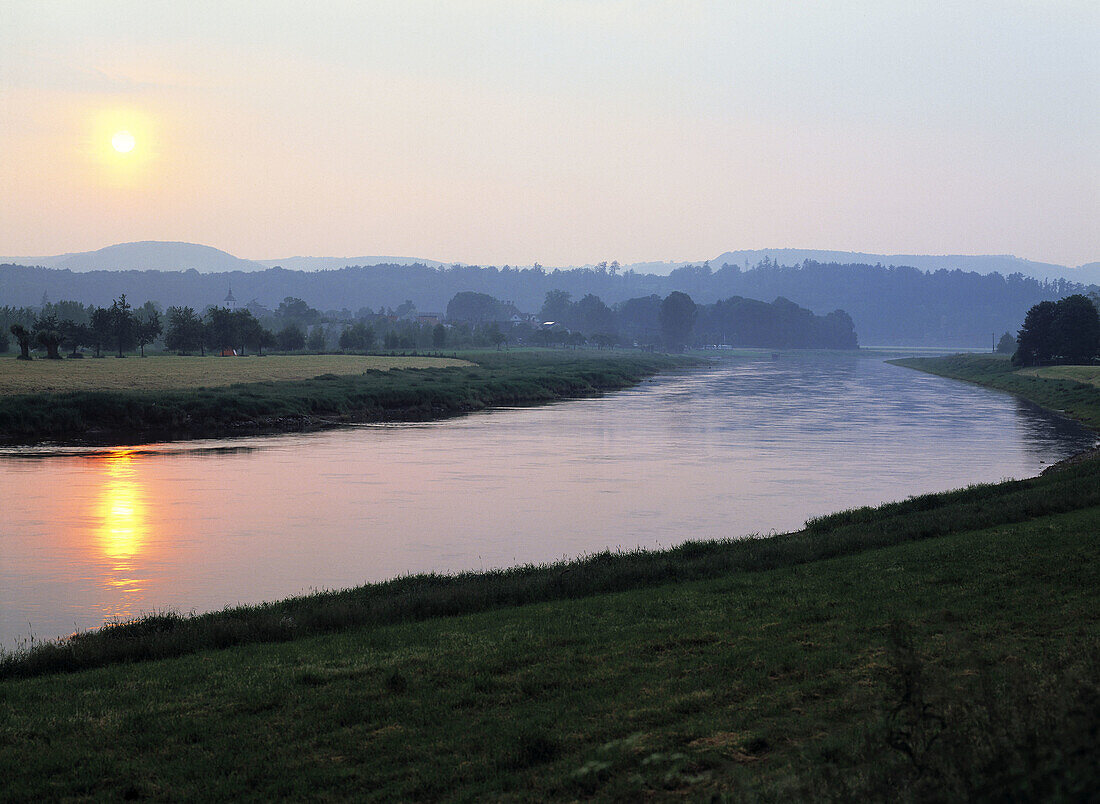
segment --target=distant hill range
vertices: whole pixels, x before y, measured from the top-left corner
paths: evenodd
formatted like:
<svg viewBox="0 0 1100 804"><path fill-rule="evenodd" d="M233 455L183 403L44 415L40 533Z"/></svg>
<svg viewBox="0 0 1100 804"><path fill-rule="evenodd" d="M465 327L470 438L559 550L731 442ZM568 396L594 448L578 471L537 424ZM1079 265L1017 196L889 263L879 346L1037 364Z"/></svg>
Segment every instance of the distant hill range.
<svg viewBox="0 0 1100 804"><path fill-rule="evenodd" d="M452 263L422 258L393 256L321 257L294 256L279 259L247 260L209 246L181 242L143 241L113 245L94 251L48 256L0 257L0 263L63 269L78 272L101 270L125 270L196 271L200 273L253 272L275 267L299 271L338 270L349 266L406 265L444 266ZM752 269L765 259L777 264L795 266L806 262L914 267L924 271L957 270L987 274L997 272L1006 276L1017 273L1043 280L1065 279L1082 284L1100 284L1100 261L1076 267L1033 261L1009 255L929 255L887 254L783 248L729 251L709 260L675 262L659 261L633 263L621 266L623 271L664 276L685 265L700 265L707 261L715 271L725 264Z"/></svg>
<svg viewBox="0 0 1100 804"><path fill-rule="evenodd" d="M444 264L437 261L406 257L386 256L367 256L343 258L329 257L294 257L270 260L250 260L240 258L219 249L204 245L182 242L158 241L142 241L113 245L94 251L35 257L0 257L0 264L12 264L63 269L79 272L102 270L124 270L197 271L201 273L221 273L235 271L261 271L277 266L291 270L312 271L342 268L346 266L387 264L398 265L422 264L437 267Z"/></svg>
<svg viewBox="0 0 1100 804"><path fill-rule="evenodd" d="M285 269L303 271L336 270L351 266L388 265L425 265L431 267L440 267L446 263L428 259L393 256L367 256L340 258L332 257L310 257L296 256L288 258L256 261L268 268L280 267Z"/></svg>
<svg viewBox="0 0 1100 804"><path fill-rule="evenodd" d="M861 264L914 267L924 271L959 270L984 274L999 273L1006 276L1016 273L1044 280L1065 279L1083 284L1100 284L1100 261L1076 267L1033 261L1010 255L936 255L884 254L783 248L785 249L743 250L726 252L709 261L712 268L718 269L725 263L743 268L755 266L766 258L781 265L799 265L806 261L822 263Z"/></svg>

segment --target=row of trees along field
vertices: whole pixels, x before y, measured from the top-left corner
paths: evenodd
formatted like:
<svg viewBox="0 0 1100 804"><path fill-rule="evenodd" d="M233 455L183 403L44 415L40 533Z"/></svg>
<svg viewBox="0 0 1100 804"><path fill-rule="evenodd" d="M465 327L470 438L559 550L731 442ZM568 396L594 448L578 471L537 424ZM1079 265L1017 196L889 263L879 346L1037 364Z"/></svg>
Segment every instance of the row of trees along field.
<svg viewBox="0 0 1100 804"><path fill-rule="evenodd" d="M77 302L64 301L56 304L46 305L36 313L26 308L0 308L0 317L7 325L0 340L0 351L7 351L9 344L6 333L10 331L20 350L20 359L30 359L30 349L35 345L44 347L49 359L61 359L60 349L64 346L71 349L71 356L81 357L79 350L84 346L95 347L97 357L103 349L116 349L120 357L127 351L138 345L144 355L144 347L156 341L163 331L160 310L150 301L135 311L123 294L108 307L87 307Z"/></svg>
<svg viewBox="0 0 1100 804"><path fill-rule="evenodd" d="M294 297L286 297L274 311L254 302L239 309L211 305L200 314L189 306L173 306L164 311L153 301L134 309L123 294L108 307L94 307L75 302L44 303L39 309L0 307L0 327L16 336L22 357L29 358L32 346L44 346L49 358L59 358L62 345L74 357L84 347L123 353L154 344L174 353L191 354L276 351L369 351L373 349L431 349L516 345L667 348L676 351L686 347L721 344L778 348L857 348L857 339L850 316L839 310L820 317L782 297L771 303L735 297L709 305L698 305L685 293L675 291L662 298L656 294L632 299L610 307L592 293L574 301L567 291L549 291L537 316L520 312L514 305L479 292L458 292L447 305L446 316L419 314L410 300L395 309L323 312Z"/></svg>
<svg viewBox="0 0 1100 804"><path fill-rule="evenodd" d="M301 300L288 297L273 311L256 304L238 310L212 305L200 313L187 306L171 306L165 311L153 301L134 309L123 294L108 307L87 306L74 300L43 304L40 308L0 306L0 353L10 350L12 335L23 359L31 359L31 349L45 348L47 358L61 359L63 348L69 357L82 357L82 348L93 348L97 357L108 350L121 356L136 349L144 356L147 345L182 354L262 353L267 348L283 352L368 351L378 348L387 350L499 346L508 340L498 321L479 325L462 321L446 326L431 316L427 322L397 315L392 309L375 312L363 308L355 318L348 310L323 313Z"/></svg>

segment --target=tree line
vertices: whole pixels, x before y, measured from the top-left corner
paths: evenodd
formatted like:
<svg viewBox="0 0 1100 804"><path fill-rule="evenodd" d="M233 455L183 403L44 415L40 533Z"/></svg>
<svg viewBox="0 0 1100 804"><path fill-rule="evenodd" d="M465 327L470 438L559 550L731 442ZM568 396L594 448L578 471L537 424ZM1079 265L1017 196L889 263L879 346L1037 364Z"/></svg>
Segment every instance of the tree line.
<svg viewBox="0 0 1100 804"><path fill-rule="evenodd" d="M544 323L578 331L600 343L661 347L677 350L689 346L727 345L741 347L849 349L858 348L858 340L851 317L841 309L819 316L781 296L771 303L736 296L709 304L698 305L686 292L674 291L663 298L656 294L630 299L610 307L594 294L587 294L575 302L567 292L551 291L546 296L539 314Z"/></svg>
<svg viewBox="0 0 1100 804"><path fill-rule="evenodd" d="M462 291L482 293L529 311L538 310L548 292L561 290L576 300L593 294L612 307L632 299L681 291L703 305L735 297L759 299L785 298L804 308L823 311L843 309L851 316L863 342L902 345L981 346L989 343L990 333L1018 327L1029 307L1089 289L1063 280L1046 282L1016 274L1006 276L957 270L926 272L913 267L805 262L791 267L766 259L753 266L699 264L682 267L665 276L622 271L614 263L587 268L549 271L541 267L453 266L449 267L380 265L311 272L272 269L251 273L203 274L193 271L98 271L84 272L0 265L0 288L7 303L30 304L48 290L52 297L78 298L106 306L123 286L134 299L171 299L200 311L209 300L223 297L229 280L239 298L260 300L267 305L285 297L306 298L319 309L340 311L348 321L360 316L354 311L366 304L397 307L410 298L420 310L441 314L450 299Z"/></svg>
<svg viewBox="0 0 1100 804"><path fill-rule="evenodd" d="M287 296L274 311L254 302L238 310L213 304L200 313L188 305L170 306L164 313L154 301L134 309L123 293L107 307L86 306L78 302L45 303L39 308L0 307L0 331L10 331L19 343L20 357L29 359L32 346L44 346L48 358L59 358L62 345L76 358L83 347L94 348L96 356L109 349L121 356L127 351L159 342L166 350L181 354L262 353L266 348L286 352L307 350L356 352L524 345L607 348L617 346L678 350L691 346L724 345L754 347L851 349L858 344L852 319L841 309L820 317L782 297L770 303L735 296L709 305L697 305L688 294L676 290L663 298L655 294L609 306L593 293L574 301L566 291L548 292L537 314L521 313L514 304L480 293L462 290L448 302L445 322L433 315L420 315L410 299L393 309L322 312L300 299ZM0 338L0 351L6 350L8 344Z"/></svg>
<svg viewBox="0 0 1100 804"><path fill-rule="evenodd" d="M74 302L62 302L56 305L46 305L38 312L8 308L0 309L0 320L17 319L8 324L7 329L14 338L20 350L19 359L30 360L30 348L35 345L45 347L47 359L61 359L61 347L71 348L70 357L81 357L80 349L86 346L95 348L97 357L106 348L116 349L120 358L137 344L144 356L144 348L158 338L163 330L160 313L155 304L148 302L136 311L123 293L108 307L85 308L82 304ZM8 343L6 336L0 343L0 351L7 351Z"/></svg>

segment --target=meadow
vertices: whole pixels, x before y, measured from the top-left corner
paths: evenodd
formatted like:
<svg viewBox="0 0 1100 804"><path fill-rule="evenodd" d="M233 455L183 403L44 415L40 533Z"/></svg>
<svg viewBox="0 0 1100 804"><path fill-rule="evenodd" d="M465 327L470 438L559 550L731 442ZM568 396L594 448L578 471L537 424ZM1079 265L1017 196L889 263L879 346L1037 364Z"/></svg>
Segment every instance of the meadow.
<svg viewBox="0 0 1100 804"><path fill-rule="evenodd" d="M1020 373L1024 375L1050 379L1070 380L1075 382L1100 386L1100 366L1044 366L1040 367L1032 367L1021 369Z"/></svg>
<svg viewBox="0 0 1100 804"><path fill-rule="evenodd" d="M363 368L386 358L355 357L333 358L322 356L304 358L298 371L308 373L332 367L355 368L356 373L326 372L306 379L250 381L243 374L233 384L209 384L203 371L210 371L222 381L236 372L267 371L266 364L297 366L296 358L142 358L71 361L75 364L107 364L103 371L119 373L112 381L122 382L129 372L148 372L153 382L169 386L155 390L136 388L52 391L0 395L0 443L27 444L44 442L117 444L156 440L226 436L324 428L352 422L436 419L501 405L535 404L623 389L659 372L684 368L698 362L692 358L639 353L534 350L511 352L469 352L441 365L439 358L397 357L393 361L425 361L429 367ZM176 387L174 369L177 359L199 373L186 387ZM33 361L59 377L84 370L62 361ZM7 360L3 366L17 365L19 361Z"/></svg>
<svg viewBox="0 0 1100 804"><path fill-rule="evenodd" d="M471 365L468 361L442 357L407 356L319 355L273 355L242 357L214 357L154 355L143 358L131 355L123 360L108 354L105 358L23 361L12 359L0 360L0 395L94 391L123 391L136 390L155 391L227 386L238 383L269 382L304 380L325 374L350 375L375 370L440 368Z"/></svg>

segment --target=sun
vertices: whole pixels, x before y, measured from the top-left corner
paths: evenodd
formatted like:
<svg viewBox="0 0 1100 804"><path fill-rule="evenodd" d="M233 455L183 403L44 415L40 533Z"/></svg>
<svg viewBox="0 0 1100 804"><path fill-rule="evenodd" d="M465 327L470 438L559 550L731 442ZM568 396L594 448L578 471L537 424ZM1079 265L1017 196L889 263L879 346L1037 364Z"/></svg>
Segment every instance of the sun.
<svg viewBox="0 0 1100 804"><path fill-rule="evenodd" d="M134 148L136 144L135 138L129 131L121 130L114 133L111 139L111 144L115 151L121 154L126 154L131 152Z"/></svg>

